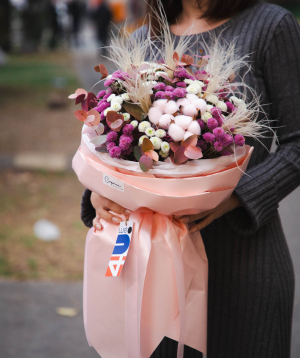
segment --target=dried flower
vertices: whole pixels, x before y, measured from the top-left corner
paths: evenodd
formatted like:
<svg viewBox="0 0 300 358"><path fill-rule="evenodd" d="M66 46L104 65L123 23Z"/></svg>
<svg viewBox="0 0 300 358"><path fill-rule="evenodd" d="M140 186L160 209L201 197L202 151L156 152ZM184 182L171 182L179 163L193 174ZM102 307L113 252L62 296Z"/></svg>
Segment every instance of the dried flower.
<svg viewBox="0 0 300 358"><path fill-rule="evenodd" d="M204 134L203 135L203 139L208 143L212 143L210 144L214 143L215 139L215 137L212 133L208 132Z"/></svg>
<svg viewBox="0 0 300 358"><path fill-rule="evenodd" d="M213 118L209 118L207 121L207 125L210 130L213 130L218 127L218 123L216 119Z"/></svg>
<svg viewBox="0 0 300 358"><path fill-rule="evenodd" d="M115 146L109 150L109 155L113 158L120 158L122 154L122 151L120 147L116 146Z"/></svg>
<svg viewBox="0 0 300 358"><path fill-rule="evenodd" d="M110 131L107 136L106 142L115 142L117 140L118 136L116 132L112 131Z"/></svg>
<svg viewBox="0 0 300 358"><path fill-rule="evenodd" d="M240 134L236 134L234 138L234 141L237 146L242 146L240 147L244 146L245 142L245 138L241 135Z"/></svg>
<svg viewBox="0 0 300 358"><path fill-rule="evenodd" d="M109 142L107 145L107 150L109 151L114 147L117 145L113 142Z"/></svg>

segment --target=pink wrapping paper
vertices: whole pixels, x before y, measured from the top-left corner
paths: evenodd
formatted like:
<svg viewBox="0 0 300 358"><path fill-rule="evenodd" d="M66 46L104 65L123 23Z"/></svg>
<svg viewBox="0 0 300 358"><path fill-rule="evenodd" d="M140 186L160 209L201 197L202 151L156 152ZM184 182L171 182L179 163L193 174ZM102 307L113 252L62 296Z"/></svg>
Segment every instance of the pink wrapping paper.
<svg viewBox="0 0 300 358"><path fill-rule="evenodd" d="M240 168L235 167L221 172L195 178L175 179L148 178L122 173L104 164L85 148L79 148L73 160L73 168L82 184L91 190L100 194L133 211L129 219L134 222L131 244L121 277L105 278L106 269L117 237L118 227L102 220L103 231L90 230L86 242L84 282L84 319L87 338L89 342L103 358L149 358L165 335L179 342L178 357L183 357L183 343L206 354L208 262L200 233L189 234L187 226L171 216L175 214L191 214L211 209L230 196L247 166L253 149L248 147L246 154L240 162ZM107 175L122 188L118 190L105 184L104 179Z"/></svg>

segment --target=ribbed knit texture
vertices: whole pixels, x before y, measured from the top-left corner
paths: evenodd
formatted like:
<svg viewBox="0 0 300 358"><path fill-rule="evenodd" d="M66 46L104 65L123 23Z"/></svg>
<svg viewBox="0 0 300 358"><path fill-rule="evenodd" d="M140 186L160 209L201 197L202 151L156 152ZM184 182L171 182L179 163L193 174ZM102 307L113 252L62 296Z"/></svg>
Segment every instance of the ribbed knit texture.
<svg viewBox="0 0 300 358"><path fill-rule="evenodd" d="M252 140L246 142L255 147L247 172L242 178L235 191L243 205L217 220L201 231L209 262L208 325L208 358L290 358L291 327L294 291L294 275L292 263L277 211L279 202L300 184L300 28L292 14L282 8L275 5L262 3L246 10L214 30L218 36L222 31L222 37L228 42L237 39L237 49L243 55L251 54L252 72L245 75L245 80L261 97L261 102L273 128L277 127L276 131L280 145L275 153L270 155L263 145ZM175 358L177 342L165 338L150 358ZM89 227L96 212L91 206L88 191L82 200L82 219ZM201 353L186 347L184 358L201 358ZM198 52L200 35L193 35L193 52ZM272 141L271 137L260 140L267 148L271 148ZM203 37L209 44L211 35L204 32ZM242 75L246 72L242 69L238 75Z"/></svg>

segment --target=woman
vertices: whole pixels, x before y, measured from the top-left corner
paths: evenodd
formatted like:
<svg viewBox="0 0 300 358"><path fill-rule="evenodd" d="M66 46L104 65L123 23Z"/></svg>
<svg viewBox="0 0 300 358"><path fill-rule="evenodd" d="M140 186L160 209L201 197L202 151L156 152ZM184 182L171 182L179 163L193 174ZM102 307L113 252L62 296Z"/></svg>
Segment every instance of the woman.
<svg viewBox="0 0 300 358"><path fill-rule="evenodd" d="M272 138L262 138L262 144L249 140L248 144L255 147L247 172L242 178L233 195L210 213L181 218L185 222L201 219L193 230L201 230L209 262L208 325L208 358L290 358L291 328L294 291L294 276L292 263L277 211L279 202L300 184L300 28L292 14L280 7L251 0L209 0L205 6L202 1L190 0L163 0L163 4L174 36L178 39L193 23L192 52L198 52L200 34L209 43L212 30L217 36L221 33L226 43L235 40L237 49L242 55L251 54L252 72L245 75L245 82L256 90L266 113L277 133L279 145L275 153L271 154L263 147L271 148ZM107 211L129 214L127 210L96 194L85 191L82 202L82 218L87 226L91 226L94 217L94 227L101 229L99 217L117 224L119 220ZM151 357L169 358L176 357L176 342L165 337ZM185 346L185 358L201 357L201 353ZM244 75L247 69L241 69L239 75ZM154 1L152 8L158 6Z"/></svg>

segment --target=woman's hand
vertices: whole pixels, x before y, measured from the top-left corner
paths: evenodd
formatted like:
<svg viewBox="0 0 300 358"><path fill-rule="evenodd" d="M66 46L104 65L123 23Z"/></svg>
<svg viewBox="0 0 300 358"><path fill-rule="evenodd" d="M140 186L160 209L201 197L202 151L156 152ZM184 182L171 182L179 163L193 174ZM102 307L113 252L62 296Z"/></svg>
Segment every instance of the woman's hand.
<svg viewBox="0 0 300 358"><path fill-rule="evenodd" d="M116 216L108 211L112 211L117 214L123 215L127 217L130 215L131 211L126 209L114 202L92 191L91 198L91 202L96 211L96 216L93 221L93 227L98 230L102 230L102 226L100 222L100 218L108 222L118 225L122 220L120 217Z"/></svg>
<svg viewBox="0 0 300 358"><path fill-rule="evenodd" d="M202 229L206 227L216 219L231 211L236 208L242 206L238 198L234 193L228 199L224 201L215 208L211 210L206 211L199 214L184 216L174 216L174 218L179 219L184 223L189 223L197 220L202 219L198 224L193 226L190 230L190 233L193 233Z"/></svg>

